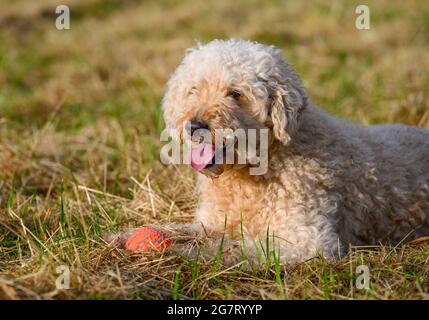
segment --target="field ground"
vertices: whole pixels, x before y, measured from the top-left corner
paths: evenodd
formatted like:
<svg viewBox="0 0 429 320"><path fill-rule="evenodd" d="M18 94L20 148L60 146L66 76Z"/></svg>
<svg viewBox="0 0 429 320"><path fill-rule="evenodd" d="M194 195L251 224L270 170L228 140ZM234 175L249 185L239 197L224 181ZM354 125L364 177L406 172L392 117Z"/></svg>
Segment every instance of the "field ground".
<svg viewBox="0 0 429 320"><path fill-rule="evenodd" d="M166 81L188 47L193 46L195 39L206 41L216 38L245 38L279 46L301 76L314 102L336 115L367 124L391 122L400 122L429 128L429 5L427 1L367 1L371 11L371 30L359 31L355 27L357 1L234 1L207 1L65 0L71 10L71 30L58 31L54 25L56 0L1 0L0 8L0 298L9 299L111 299L256 299L423 299L429 297L429 242L403 245L394 248L382 247L353 248L344 260L329 262L318 258L298 266L282 268L274 263L254 272L242 271L239 266L228 269L207 260L190 260L174 255L131 255L107 245L102 238L105 233L145 224L190 221L197 199L194 187L194 175L186 168L163 167L159 162L159 133L164 128L159 106ZM56 269L60 264L71 267L71 289L56 290ZM370 269L370 290L358 290L354 284L357 276L354 270L363 263Z"/></svg>

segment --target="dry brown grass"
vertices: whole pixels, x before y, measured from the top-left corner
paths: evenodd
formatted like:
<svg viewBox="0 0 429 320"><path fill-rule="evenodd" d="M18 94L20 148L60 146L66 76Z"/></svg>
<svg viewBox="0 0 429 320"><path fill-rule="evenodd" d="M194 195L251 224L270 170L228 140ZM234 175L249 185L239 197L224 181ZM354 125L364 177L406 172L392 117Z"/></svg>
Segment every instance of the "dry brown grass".
<svg viewBox="0 0 429 320"><path fill-rule="evenodd" d="M355 299L416 299L429 298L429 245L425 241L398 247L353 248L346 258L333 264L318 258L298 266L281 268L270 262L260 270L245 272L238 267L227 269L203 258L191 260L175 255L131 255L106 244L101 237L107 232L145 224L190 221L197 201L193 175L185 168L167 168L158 163L159 133L163 126L159 105L165 82L187 48L193 45L195 38L205 41L220 37L242 37L280 46L301 75L314 102L340 116L365 123L400 122L429 128L429 6L423 1L375 1L369 3L372 21L371 31L359 31L354 28L354 1L255 1L177 2L98 0L68 1L72 14L72 30L60 32L54 28L53 11L57 1L18 1L1 1L0 8L0 248L0 298L11 299L40 298L70 299L79 298L102 299L110 298L271 299ZM355 267L361 264L369 265L371 273L371 289L367 291L355 288ZM56 267L63 264L71 266L71 290L55 290Z"/></svg>

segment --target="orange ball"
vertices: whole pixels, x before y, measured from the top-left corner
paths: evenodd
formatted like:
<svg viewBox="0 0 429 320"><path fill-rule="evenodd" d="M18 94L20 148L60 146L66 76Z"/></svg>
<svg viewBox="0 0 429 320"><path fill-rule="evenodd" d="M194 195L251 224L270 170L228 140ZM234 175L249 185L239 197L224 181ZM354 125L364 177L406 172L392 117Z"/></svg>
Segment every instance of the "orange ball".
<svg viewBox="0 0 429 320"><path fill-rule="evenodd" d="M162 251L172 244L170 237L165 233L160 230L153 227L141 227L134 232L126 241L124 247L129 250L138 252L157 251Z"/></svg>

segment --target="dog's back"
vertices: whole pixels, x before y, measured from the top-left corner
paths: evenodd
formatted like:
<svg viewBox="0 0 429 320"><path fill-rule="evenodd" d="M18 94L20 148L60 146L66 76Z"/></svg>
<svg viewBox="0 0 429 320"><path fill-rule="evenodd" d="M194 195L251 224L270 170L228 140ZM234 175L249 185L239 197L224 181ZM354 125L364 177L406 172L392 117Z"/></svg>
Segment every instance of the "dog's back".
<svg viewBox="0 0 429 320"><path fill-rule="evenodd" d="M370 126L368 132L371 138L371 144L375 153L382 162L390 162L392 166L384 167L392 174L392 167L399 169L404 173L403 178L410 179L410 184L425 183L429 184L429 130L398 124L392 125L384 125ZM382 164L378 170L383 170Z"/></svg>
<svg viewBox="0 0 429 320"><path fill-rule="evenodd" d="M328 158L323 160L328 167L334 162L337 169L331 167L336 176L336 186L333 191L341 195L343 200L341 204L344 219L338 231L347 242L357 244L399 243L406 236L408 240L429 234L429 130L399 124L364 126L350 123L327 114L320 109L311 107L303 118L301 133L299 143L305 145L307 150L321 149Z"/></svg>
<svg viewBox="0 0 429 320"><path fill-rule="evenodd" d="M370 195L374 205L368 216L370 221L374 226L373 242L386 242L397 243L404 240L408 240L429 234L429 130L398 124L393 125L381 125L365 127L361 130L365 144L371 149L371 162L375 169L374 194Z"/></svg>

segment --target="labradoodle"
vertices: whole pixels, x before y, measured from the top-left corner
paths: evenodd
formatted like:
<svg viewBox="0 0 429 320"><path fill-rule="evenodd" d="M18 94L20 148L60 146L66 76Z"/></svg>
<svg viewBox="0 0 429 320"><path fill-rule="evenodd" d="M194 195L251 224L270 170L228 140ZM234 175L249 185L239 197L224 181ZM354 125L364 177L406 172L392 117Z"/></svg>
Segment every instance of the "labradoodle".
<svg viewBox="0 0 429 320"><path fill-rule="evenodd" d="M232 39L227 41L217 40L188 50L183 60L169 80L162 105L167 128L180 133L195 129L204 129L213 132L217 129L267 129L269 133L267 170L264 174L250 175L247 164L221 164L205 161L202 166L190 165L198 171L199 204L193 224L170 226L184 232L209 234L213 244L225 234L223 246L227 263L234 263L243 258L244 250L247 258L255 260L268 250L275 250L282 263L295 263L304 261L320 254L328 258L342 257L351 245L393 245L429 234L429 131L404 125L388 125L366 126L350 123L332 116L311 103L299 79L277 48L252 42ZM184 143L185 134L176 134L177 141ZM213 157L214 146L208 154Z"/></svg>

